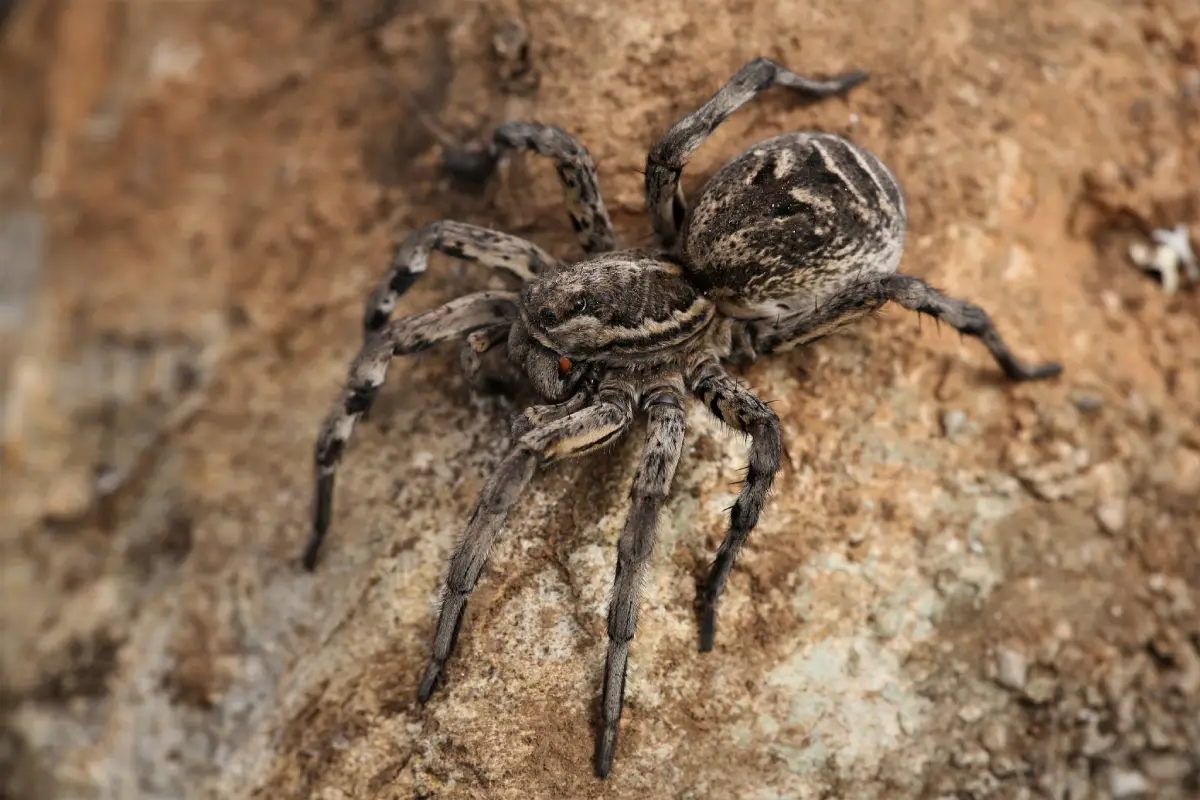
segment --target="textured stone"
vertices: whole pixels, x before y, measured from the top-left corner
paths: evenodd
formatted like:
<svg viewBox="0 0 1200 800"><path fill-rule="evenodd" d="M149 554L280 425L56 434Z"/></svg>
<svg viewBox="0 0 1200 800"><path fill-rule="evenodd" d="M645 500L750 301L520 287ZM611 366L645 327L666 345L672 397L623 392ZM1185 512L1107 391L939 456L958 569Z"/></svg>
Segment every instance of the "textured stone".
<svg viewBox="0 0 1200 800"><path fill-rule="evenodd" d="M27 208L33 189L45 199L46 262L15 326L21 447L6 447L0 487L0 706L0 794L35 798L668 797L1021 797L1044 782L1061 796L1096 797L1111 789L1072 749L1084 684L1100 688L1111 764L1136 765L1156 796L1169 797L1178 771L1143 760L1151 741L1194 753L1196 708L1194 549L1182 532L1195 529L1198 316L1186 291L1169 300L1100 236L1138 218L1169 229L1196 208L1186 176L1200 174L1200 141L1170 88L1186 45L1184 0L1144 8L1071 0L1020 16L998 6L807 3L666 2L652 16L635 3L235 3L169 3L125 20L109 2L19 3L0 53L0 214ZM444 216L527 235L564 259L578 255L552 164L514 154L484 191L453 185L435 170L445 142L482 135L504 119L538 118L578 134L594 156L614 223L627 245L647 243L642 186L647 146L759 53L817 76L863 66L872 78L847 98L808 106L776 88L735 114L690 160L682 182L690 194L720 163L757 139L802 127L843 132L875 150L903 181L912 219L904 270L982 305L1020 358L1062 360L1070 375L1044 384L1008 384L980 343L896 308L838 335L735 371L780 414L787 456L770 502L730 578L714 653L697 652L696 581L723 537L748 444L691 406L687 443L647 577L614 773L603 787L591 776L592 716L604 658L607 600L643 428L602 453L540 473L511 514L472 600L443 686L425 707L414 701L445 561L507 442L512 403L469 393L453 345L396 362L369 420L357 429L339 473L330 538L315 575L295 567L309 524L313 441L360 343L362 299L384 273L398 237ZM504 280L437 255L396 312L405 315ZM1097 531L1098 468L1119 463L1128 503L1118 540ZM1020 694L994 684L996 641L1038 661ZM1178 634L1169 670L1145 650L1142 596ZM940 412L952 406L970 417L955 443L944 437ZM1078 386L1114 401L1085 415L1070 397ZM494 45L516 16L529 47ZM1010 733L995 753L978 728L997 722ZM1102 163L1117 179L1094 187L1085 178ZM1063 89L1084 86L1088 103L1063 103ZM1044 648L1065 621L1071 642Z"/></svg>
<svg viewBox="0 0 1200 800"><path fill-rule="evenodd" d="M1002 686L1017 691L1024 689L1028 674L1028 661L1024 655L1013 649L1002 647L996 651L996 680Z"/></svg>

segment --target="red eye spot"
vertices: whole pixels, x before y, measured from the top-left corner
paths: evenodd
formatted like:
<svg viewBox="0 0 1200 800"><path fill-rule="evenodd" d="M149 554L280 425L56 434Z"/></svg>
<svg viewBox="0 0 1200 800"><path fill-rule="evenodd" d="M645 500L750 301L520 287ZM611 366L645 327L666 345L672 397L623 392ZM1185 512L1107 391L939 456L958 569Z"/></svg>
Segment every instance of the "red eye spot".
<svg viewBox="0 0 1200 800"><path fill-rule="evenodd" d="M572 363L567 357L561 357L558 363L558 368L561 375L565 375L571 369Z"/></svg>

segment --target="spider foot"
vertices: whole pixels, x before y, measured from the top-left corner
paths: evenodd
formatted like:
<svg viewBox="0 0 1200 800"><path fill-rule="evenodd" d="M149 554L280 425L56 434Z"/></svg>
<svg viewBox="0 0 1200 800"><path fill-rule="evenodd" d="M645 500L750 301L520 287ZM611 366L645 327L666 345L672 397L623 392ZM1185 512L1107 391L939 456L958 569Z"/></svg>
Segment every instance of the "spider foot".
<svg viewBox="0 0 1200 800"><path fill-rule="evenodd" d="M418 701L423 705L427 703L436 689L438 684L441 672L441 665L436 662L431 662L428 666L418 688Z"/></svg>
<svg viewBox="0 0 1200 800"><path fill-rule="evenodd" d="M499 162L499 153L493 148L486 146L478 146L446 151L443 157L443 169L455 178L474 185L481 185L487 182Z"/></svg>
<svg viewBox="0 0 1200 800"><path fill-rule="evenodd" d="M614 761L618 732L616 726L610 727L606 726L602 731L597 741L595 756L595 773L597 777L602 779L607 778L611 771Z"/></svg>
<svg viewBox="0 0 1200 800"><path fill-rule="evenodd" d="M1060 375L1063 370L1062 364L1055 362L1049 362L1034 366L1029 366L1014 360L1002 364L1002 368L1007 378L1014 381L1025 382L1037 381L1049 379Z"/></svg>
<svg viewBox="0 0 1200 800"><path fill-rule="evenodd" d="M700 636L700 652L710 652L714 649L715 641L716 619L716 609L714 605L706 603L701 613Z"/></svg>

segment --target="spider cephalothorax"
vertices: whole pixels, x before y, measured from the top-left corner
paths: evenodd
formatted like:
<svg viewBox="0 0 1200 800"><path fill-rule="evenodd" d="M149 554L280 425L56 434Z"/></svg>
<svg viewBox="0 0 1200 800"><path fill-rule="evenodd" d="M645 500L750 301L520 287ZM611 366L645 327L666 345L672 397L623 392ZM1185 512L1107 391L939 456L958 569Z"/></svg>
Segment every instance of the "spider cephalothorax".
<svg viewBox="0 0 1200 800"><path fill-rule="evenodd" d="M626 431L638 410L648 417L648 435L632 488L631 506L618 546L596 763L601 778L611 769L642 583L653 546L658 518L684 447L686 398L697 397L719 420L752 438L748 470L702 596L701 650L714 646L717 603L740 549L759 518L779 465L782 446L778 419L772 410L726 372L722 362L744 361L811 341L877 310L889 301L937 318L982 341L1011 380L1037 380L1057 375L1060 365L1025 366L1012 355L983 310L897 272L904 246L907 206L895 177L875 156L837 135L789 133L758 143L716 171L689 208L678 183L686 160L729 114L772 85L786 86L813 100L842 94L866 79L861 71L822 81L803 78L764 58L747 64L701 108L676 123L648 153L645 197L659 246L649 250L619 250L588 151L565 131L543 124L509 123L498 128L486 152L448 155L446 167L461 174L487 175L506 149L530 149L556 160L571 218L587 257L572 264L561 264L535 244L500 232L452 221L435 222L410 235L398 248L387 277L371 294L364 314L365 344L350 368L348 384L321 430L317 445L313 532L302 562L312 570L331 517L334 472L349 435L378 393L391 358L465 336L461 360L469 379L478 386L524 381L546 400L513 418L511 449L487 481L450 562L429 666L420 684L419 700L429 700L454 645L467 602L511 507L539 466L602 449ZM388 322L397 300L423 272L432 250L506 271L524 285L519 292L476 292L415 316Z"/></svg>

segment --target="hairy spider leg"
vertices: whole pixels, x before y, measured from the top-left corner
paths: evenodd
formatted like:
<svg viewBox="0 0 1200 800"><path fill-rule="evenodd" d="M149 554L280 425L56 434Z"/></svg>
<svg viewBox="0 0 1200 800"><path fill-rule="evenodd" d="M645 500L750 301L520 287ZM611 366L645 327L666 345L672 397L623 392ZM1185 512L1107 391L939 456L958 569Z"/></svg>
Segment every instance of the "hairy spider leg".
<svg viewBox="0 0 1200 800"><path fill-rule="evenodd" d="M495 130L487 147L482 151L447 152L444 159L444 168L453 174L481 183L492 174L504 153L513 150L531 150L556 162L556 169L564 191L565 202L572 226L577 234L583 251L589 255L614 250L617 244L610 217L603 200L594 162L588 150L578 139L557 127L543 123L514 121L503 124Z"/></svg>
<svg viewBox="0 0 1200 800"><path fill-rule="evenodd" d="M474 589L509 512L538 468L562 459L576 457L601 449L612 442L627 429L632 419L632 396L618 384L602 384L594 404L545 426L531 430L520 438L486 481L467 527L450 560L442 592L441 605L430 661L419 686L418 698L421 703L429 701L455 645L469 596Z"/></svg>
<svg viewBox="0 0 1200 800"><path fill-rule="evenodd" d="M454 258L483 265L509 273L525 284L544 271L557 268L558 261L537 245L524 239L487 228L450 220L442 220L427 225L411 233L396 249L387 276L369 294L363 314L363 335L365 341L387 324L399 299L427 269L430 253L437 251Z"/></svg>
<svg viewBox="0 0 1200 800"><path fill-rule="evenodd" d="M781 430L777 415L762 401L735 381L716 360L705 360L688 375L688 388L725 424L751 437L752 441L747 472L743 486L731 510L730 527L717 553L706 583L701 608L701 627L700 650L711 651L715 640L717 604L739 552L758 521L779 468L782 454Z"/></svg>
<svg viewBox="0 0 1200 800"><path fill-rule="evenodd" d="M680 183L680 177L688 159L728 116L769 88L777 85L791 89L805 96L809 103L844 94L867 79L867 72L853 71L825 80L821 80L800 76L770 59L758 58L746 64L700 108L675 123L650 150L647 157L645 176L646 205L658 240L664 248L671 250L678 244L679 234L686 215L687 207Z"/></svg>
<svg viewBox="0 0 1200 800"><path fill-rule="evenodd" d="M595 773L603 779L610 773L613 763L624 696L631 644L636 632L638 612L647 566L654 548L661 509L669 494L674 475L683 450L686 423L681 376L675 374L669 382L648 391L642 405L648 416L647 438L631 490L631 506L619 539L616 571L608 615L608 641L601 706L602 720L595 751Z"/></svg>
<svg viewBox="0 0 1200 800"><path fill-rule="evenodd" d="M510 321L515 317L518 299L516 293L491 291L465 295L432 310L393 322L367 340L350 366L345 387L322 425L315 448L315 486L311 535L302 557L303 566L311 572L315 568L319 550L330 525L332 514L332 500L336 470L350 436L357 422L370 407L384 382L391 360L397 356L414 354L447 340L463 336L474 330Z"/></svg>
<svg viewBox="0 0 1200 800"><path fill-rule="evenodd" d="M944 321L962 333L980 339L1009 379L1016 381L1033 381L1051 378L1062 373L1062 365L1056 362L1028 365L1017 358L1011 351L984 310L969 302L948 296L916 277L900 274L874 278L852 285L834 296L796 325L789 325L787 318L757 331L754 340L756 350L761 354L783 351L805 341L811 341L833 327L840 327L840 320L866 315L892 301L907 309Z"/></svg>

